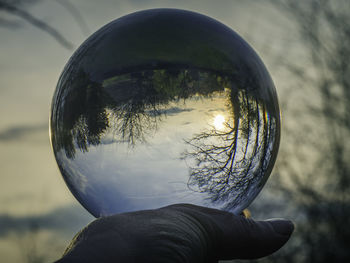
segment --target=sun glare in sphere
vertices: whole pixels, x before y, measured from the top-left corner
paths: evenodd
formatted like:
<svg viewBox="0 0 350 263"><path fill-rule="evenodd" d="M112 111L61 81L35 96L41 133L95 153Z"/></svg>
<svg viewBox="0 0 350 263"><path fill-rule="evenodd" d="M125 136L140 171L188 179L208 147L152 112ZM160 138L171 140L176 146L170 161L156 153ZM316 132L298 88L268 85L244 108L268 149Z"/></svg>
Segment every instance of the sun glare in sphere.
<svg viewBox="0 0 350 263"><path fill-rule="evenodd" d="M220 114L215 117L213 122L215 129L220 130L224 128L225 119L223 115Z"/></svg>

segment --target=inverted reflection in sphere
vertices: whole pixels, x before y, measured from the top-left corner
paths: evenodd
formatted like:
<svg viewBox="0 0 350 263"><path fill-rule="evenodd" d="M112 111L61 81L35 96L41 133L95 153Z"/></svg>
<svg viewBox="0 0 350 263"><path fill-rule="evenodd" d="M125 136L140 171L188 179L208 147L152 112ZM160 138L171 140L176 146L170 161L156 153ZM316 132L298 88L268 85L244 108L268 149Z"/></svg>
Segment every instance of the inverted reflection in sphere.
<svg viewBox="0 0 350 263"><path fill-rule="evenodd" d="M233 30L210 18L193 12L171 9L155 9L130 14L107 24L84 42L74 54L66 66L59 80L53 99L51 117L51 140L58 165L67 185L80 203L96 217L115 213L154 208L176 203L189 203L222 209L238 213L250 204L263 187L271 171L277 154L280 130L279 110L274 85L265 67L254 51Z"/></svg>

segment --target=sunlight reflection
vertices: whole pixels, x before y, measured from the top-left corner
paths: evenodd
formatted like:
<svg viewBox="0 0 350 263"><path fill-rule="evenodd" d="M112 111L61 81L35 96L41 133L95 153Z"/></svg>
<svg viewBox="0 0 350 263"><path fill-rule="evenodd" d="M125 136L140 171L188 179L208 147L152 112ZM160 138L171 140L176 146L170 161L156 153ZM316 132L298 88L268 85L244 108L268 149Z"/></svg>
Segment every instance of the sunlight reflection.
<svg viewBox="0 0 350 263"><path fill-rule="evenodd" d="M220 114L218 115L214 118L213 124L216 130L222 130L224 128L225 118L223 115Z"/></svg>

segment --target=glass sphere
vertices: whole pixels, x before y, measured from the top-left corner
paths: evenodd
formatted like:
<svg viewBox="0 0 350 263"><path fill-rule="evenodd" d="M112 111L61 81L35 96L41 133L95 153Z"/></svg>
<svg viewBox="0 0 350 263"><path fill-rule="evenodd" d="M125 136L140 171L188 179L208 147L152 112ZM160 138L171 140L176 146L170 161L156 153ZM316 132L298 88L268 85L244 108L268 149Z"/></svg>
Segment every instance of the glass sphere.
<svg viewBox="0 0 350 263"><path fill-rule="evenodd" d="M234 31L217 21L206 16L188 11L172 9L153 9L127 15L108 24L89 37L75 52L65 67L59 79L52 103L50 126L51 141L59 168L68 187L81 204L96 217L123 212L156 208L177 203L190 203L239 213L250 204L263 187L270 174L276 158L280 136L280 116L276 93L273 83L264 65L252 48Z"/></svg>

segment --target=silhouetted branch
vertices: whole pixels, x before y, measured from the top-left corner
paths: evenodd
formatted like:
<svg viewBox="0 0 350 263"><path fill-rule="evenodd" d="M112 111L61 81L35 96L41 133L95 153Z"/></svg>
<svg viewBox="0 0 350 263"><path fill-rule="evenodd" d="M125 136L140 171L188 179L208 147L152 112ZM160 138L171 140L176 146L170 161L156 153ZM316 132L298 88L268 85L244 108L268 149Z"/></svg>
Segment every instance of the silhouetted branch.
<svg viewBox="0 0 350 263"><path fill-rule="evenodd" d="M19 17L50 35L64 47L70 50L72 50L74 46L71 42L66 39L60 32L43 21L35 17L29 13L16 6L6 2L2 1L0 3L0 9L4 10L11 14Z"/></svg>

